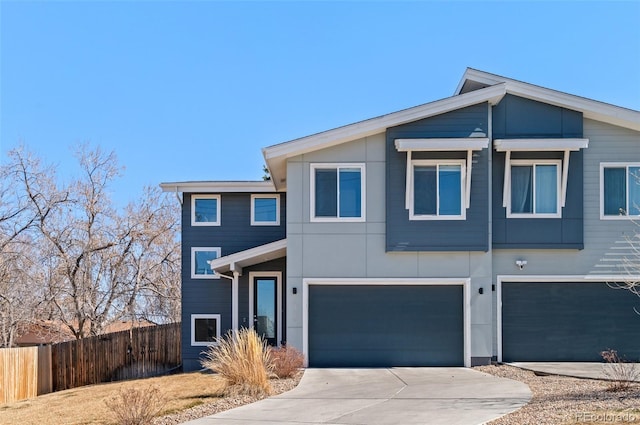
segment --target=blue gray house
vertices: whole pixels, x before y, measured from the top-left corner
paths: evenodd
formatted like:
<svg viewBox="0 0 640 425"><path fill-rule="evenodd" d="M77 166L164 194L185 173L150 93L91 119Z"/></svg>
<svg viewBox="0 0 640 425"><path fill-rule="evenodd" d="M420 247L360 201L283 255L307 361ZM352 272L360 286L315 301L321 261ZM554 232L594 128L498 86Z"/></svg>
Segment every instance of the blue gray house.
<svg viewBox="0 0 640 425"><path fill-rule="evenodd" d="M497 361L599 361L601 350L612 348L632 359L640 359L640 318L633 310L640 308L640 299L626 291L611 289L612 284L628 279L627 261L633 257L628 241L640 216L640 112L635 111L468 68L450 97L262 149L272 180L267 182L231 182L209 181L162 183L163 190L182 194L182 299L183 355L185 370L198 369L201 352L229 330L252 326L273 345L289 344L301 350L309 366L470 366Z"/></svg>

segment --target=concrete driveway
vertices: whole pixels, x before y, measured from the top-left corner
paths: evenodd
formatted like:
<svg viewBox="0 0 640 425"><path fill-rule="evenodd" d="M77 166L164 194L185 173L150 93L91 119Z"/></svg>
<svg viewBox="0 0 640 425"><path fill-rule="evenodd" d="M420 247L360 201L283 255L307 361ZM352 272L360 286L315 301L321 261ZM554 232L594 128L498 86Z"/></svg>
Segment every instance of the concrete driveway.
<svg viewBox="0 0 640 425"><path fill-rule="evenodd" d="M490 375L464 368L393 368L389 369L307 369L297 388L289 392L254 403L190 422L189 425L243 424L250 425L273 425L285 423L289 425L327 424L399 425L428 424L480 424L499 417L517 409L526 404L532 396L529 388L523 383Z"/></svg>

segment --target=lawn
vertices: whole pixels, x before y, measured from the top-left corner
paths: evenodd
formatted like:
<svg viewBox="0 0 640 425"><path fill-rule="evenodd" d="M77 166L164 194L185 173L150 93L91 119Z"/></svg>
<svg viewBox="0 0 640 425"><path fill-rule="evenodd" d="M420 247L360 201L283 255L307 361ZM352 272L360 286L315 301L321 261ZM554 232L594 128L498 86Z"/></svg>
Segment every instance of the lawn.
<svg viewBox="0 0 640 425"><path fill-rule="evenodd" d="M0 405L0 424L111 424L115 423L112 412L106 407L105 400L119 393L120 389L133 387L143 389L156 386L167 402L162 411L163 415L187 409L192 407L219 399L225 387L225 381L215 375L195 372L161 377L130 381L87 386L44 395L34 399Z"/></svg>

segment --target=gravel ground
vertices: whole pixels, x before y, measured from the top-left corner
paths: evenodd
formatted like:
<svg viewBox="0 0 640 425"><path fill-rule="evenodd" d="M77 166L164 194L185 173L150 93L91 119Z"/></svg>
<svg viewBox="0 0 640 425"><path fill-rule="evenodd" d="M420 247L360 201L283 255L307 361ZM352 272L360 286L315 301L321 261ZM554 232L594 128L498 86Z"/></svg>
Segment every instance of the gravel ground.
<svg viewBox="0 0 640 425"><path fill-rule="evenodd" d="M595 424L605 423L640 424L640 384L635 384L627 391L614 392L606 390L611 384L605 381L554 376L537 376L532 372L506 365L498 366L482 366L473 368L482 372L523 382L528 385L532 392L532 398L529 404L514 412L489 423L493 425L521 425L572 424L576 423ZM607 416L603 414L609 412Z"/></svg>
<svg viewBox="0 0 640 425"><path fill-rule="evenodd" d="M180 412L175 413L154 419L153 425L174 425L214 414L260 400L265 397L254 397L243 395L234 395L221 398L213 402L202 404ZM296 387L303 375L303 371L299 371L295 377L284 379L274 379L270 381L272 388L272 392L271 396L280 394L290 390Z"/></svg>

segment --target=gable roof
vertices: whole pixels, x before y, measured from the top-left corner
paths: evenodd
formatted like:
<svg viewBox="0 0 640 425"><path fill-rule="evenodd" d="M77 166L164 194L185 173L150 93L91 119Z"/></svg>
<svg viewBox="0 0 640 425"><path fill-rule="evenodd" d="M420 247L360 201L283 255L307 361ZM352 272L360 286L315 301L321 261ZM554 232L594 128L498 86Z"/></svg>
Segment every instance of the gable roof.
<svg viewBox="0 0 640 425"><path fill-rule="evenodd" d="M286 162L288 158L326 148L380 133L391 127L445 113L450 111L485 102L495 106L508 93L518 96L581 112L585 118L604 122L638 131L640 131L640 112L522 82L471 68L467 68L453 96L432 102L333 129L297 139L263 148L263 153L275 187L279 190L286 190Z"/></svg>

